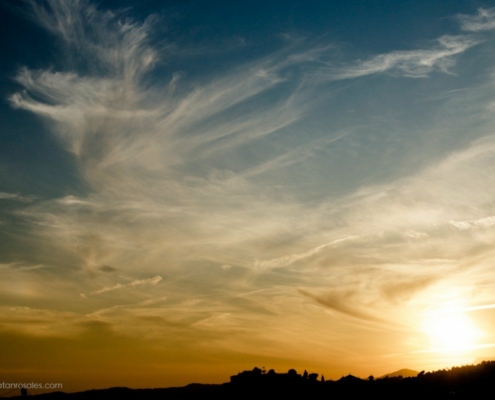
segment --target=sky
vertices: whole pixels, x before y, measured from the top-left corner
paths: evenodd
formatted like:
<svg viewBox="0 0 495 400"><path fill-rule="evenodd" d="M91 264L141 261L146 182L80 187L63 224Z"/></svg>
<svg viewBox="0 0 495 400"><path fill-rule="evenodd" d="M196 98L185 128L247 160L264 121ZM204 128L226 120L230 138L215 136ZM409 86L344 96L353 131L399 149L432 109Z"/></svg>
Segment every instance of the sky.
<svg viewBox="0 0 495 400"><path fill-rule="evenodd" d="M0 375L4 382L61 382L65 391L116 386L143 387L181 386L191 382L221 383L240 371L258 366L284 373L290 368L323 374L327 380L347 375L378 376L402 368L432 370L470 363L495 356L495 184L495 10L493 2L460 0L416 1L209 1L197 0L169 1L9 0L1 3L0 22Z"/></svg>

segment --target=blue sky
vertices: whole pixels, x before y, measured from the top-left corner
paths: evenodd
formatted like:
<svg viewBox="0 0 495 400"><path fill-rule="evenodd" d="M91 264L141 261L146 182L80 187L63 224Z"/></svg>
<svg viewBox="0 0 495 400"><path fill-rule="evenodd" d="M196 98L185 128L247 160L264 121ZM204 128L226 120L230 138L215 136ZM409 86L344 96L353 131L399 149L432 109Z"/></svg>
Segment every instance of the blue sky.
<svg viewBox="0 0 495 400"><path fill-rule="evenodd" d="M5 342L28 348L49 347L58 357L51 367L41 354L33 367L29 352L11 350L1 366L14 379L27 378L31 370L52 382L63 364L65 384L71 389L95 386L184 384L194 380L221 381L235 370L262 364L276 369L311 368L333 379L347 372L378 375L403 367L426 369L464 363L492 354L495 300L491 289L495 216L493 183L495 140L493 132L495 11L488 2L455 1L419 2L221 2L189 1L100 2L51 0L4 3L2 14L0 190L0 332ZM123 348L132 353L133 364L148 373L142 376L129 367L102 376L112 364L121 362ZM104 347L106 358L100 369L88 369L90 354ZM460 332L454 340L447 341L435 321Z"/></svg>

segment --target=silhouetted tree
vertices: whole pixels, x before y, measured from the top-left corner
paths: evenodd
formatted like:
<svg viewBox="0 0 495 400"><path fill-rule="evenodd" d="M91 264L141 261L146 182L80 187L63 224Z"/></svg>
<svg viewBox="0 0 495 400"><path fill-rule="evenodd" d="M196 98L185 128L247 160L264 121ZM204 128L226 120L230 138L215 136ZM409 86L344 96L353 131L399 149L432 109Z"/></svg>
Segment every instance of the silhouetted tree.
<svg viewBox="0 0 495 400"><path fill-rule="evenodd" d="M308 377L308 372L305 370L303 374L303 379L307 379Z"/></svg>
<svg viewBox="0 0 495 400"><path fill-rule="evenodd" d="M318 377L318 374L316 373L312 373L308 375L308 380L311 382L316 382Z"/></svg>

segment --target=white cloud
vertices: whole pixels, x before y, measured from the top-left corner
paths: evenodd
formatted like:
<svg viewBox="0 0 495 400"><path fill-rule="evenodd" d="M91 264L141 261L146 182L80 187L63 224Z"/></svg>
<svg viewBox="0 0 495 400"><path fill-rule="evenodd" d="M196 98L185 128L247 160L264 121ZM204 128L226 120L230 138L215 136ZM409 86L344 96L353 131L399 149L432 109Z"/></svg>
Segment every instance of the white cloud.
<svg viewBox="0 0 495 400"><path fill-rule="evenodd" d="M300 67L319 58L319 51L309 50L295 55L286 50L202 81L192 81L173 73L164 84L145 85L146 76L159 57L148 41L149 24L125 21L117 14L101 12L83 1L49 2L51 13L36 2L34 11L43 26L62 38L73 53L92 58L94 69L74 68L64 71L20 69L16 81L26 89L10 97L12 104L43 117L75 158L79 172L90 188L87 195L68 195L30 205L15 214L31 225L33 241L58 272L73 271L78 286L72 292L98 294L139 286L166 292L175 308L151 309L128 311L103 304L99 316L109 322L129 312L134 327L134 317L176 326L210 326L223 321L222 329L241 330L243 324L260 321L265 314L277 321L289 322L294 332L302 327L295 320L309 313L320 321L321 313L293 290L300 285L310 293L328 293L316 301L365 319L372 307L390 309L390 300L407 302L390 288L397 284L413 293L431 281L415 271L435 269L451 272L468 266L478 240L449 227L449 221L470 226L491 226L493 216L494 137L477 141L420 171L408 170L409 176L376 183L371 174L346 192L335 193L325 178L318 177L312 161L317 157L339 159L342 147L331 153L331 146L346 145L355 131L324 126L325 136L317 139L304 135L306 127L296 129L320 93L318 73L327 81L385 73L417 78L439 71L449 73L459 55L478 42L469 36L443 36L430 48L381 54L337 70L331 68L296 71ZM297 165L309 171L304 182L290 182L301 192L325 194L304 202L279 179L262 180L268 173ZM115 274L101 274L102 265L118 266L124 276L154 276L115 284ZM345 293L352 289L353 306L329 295L338 286ZM75 295L87 308L106 296L92 296L91 301ZM32 281L11 296L34 292ZM385 277L399 270L403 275L389 282ZM455 283L457 275L446 273L441 277ZM492 260L488 254L479 265L480 270ZM387 149L376 150L384 157ZM271 333L278 330L274 321Z"/></svg>
<svg viewBox="0 0 495 400"><path fill-rule="evenodd" d="M495 225L495 216L488 216L490 217L486 217L475 220L467 221L449 221L450 224L461 230L469 229L478 227L485 228L491 227Z"/></svg>
<svg viewBox="0 0 495 400"><path fill-rule="evenodd" d="M103 11L86 0L71 0L67 1L49 0L45 3L30 1L33 17L36 22L65 42L72 53L72 57L83 58L101 73L110 73L115 74L126 81L140 78L142 74L152 68L157 59L157 52L148 45L148 31L151 18L141 24L136 23L122 15L109 11Z"/></svg>
<svg viewBox="0 0 495 400"><path fill-rule="evenodd" d="M268 260L256 260L254 266L256 269L263 270L272 268L285 267L290 265L297 261L303 260L321 252L324 249L330 246L334 246L350 241L355 240L361 238L358 236L349 236L334 240L330 242L316 247L304 253L287 255L279 258Z"/></svg>
<svg viewBox="0 0 495 400"><path fill-rule="evenodd" d="M14 193L0 192L0 200L12 200L22 202L32 202L35 198L35 196L24 196L17 194Z"/></svg>
<svg viewBox="0 0 495 400"><path fill-rule="evenodd" d="M474 38L466 36L442 36L437 41L437 45L431 49L427 49L403 51L395 51L388 53L378 55L366 61L361 61L351 65L337 69L330 69L327 76L328 79L333 80L350 79L385 72L411 78L422 78L427 77L432 71L440 71L445 73L449 73L450 68L455 65L455 56L460 54L480 42Z"/></svg>
<svg viewBox="0 0 495 400"><path fill-rule="evenodd" d="M413 239L424 239L428 237L428 234L427 234L423 232L419 232L412 229L409 229L403 234L407 237Z"/></svg>
<svg viewBox="0 0 495 400"><path fill-rule="evenodd" d="M40 269L45 267L46 266L40 264L36 265L32 265L18 262L12 262L10 263L0 263L0 269L13 269L17 271L27 271Z"/></svg>
<svg viewBox="0 0 495 400"><path fill-rule="evenodd" d="M495 28L495 8L485 9L479 8L476 15L466 15L462 14L458 15L458 19L460 20L461 24L461 28L466 31L475 32L490 30Z"/></svg>
<svg viewBox="0 0 495 400"><path fill-rule="evenodd" d="M161 276L157 276L148 279L136 280L126 284L120 284L120 283L109 287L105 287L99 290L92 292L92 294L99 294L111 291L128 287L133 287L143 285L149 285L154 286L160 282L163 278Z"/></svg>

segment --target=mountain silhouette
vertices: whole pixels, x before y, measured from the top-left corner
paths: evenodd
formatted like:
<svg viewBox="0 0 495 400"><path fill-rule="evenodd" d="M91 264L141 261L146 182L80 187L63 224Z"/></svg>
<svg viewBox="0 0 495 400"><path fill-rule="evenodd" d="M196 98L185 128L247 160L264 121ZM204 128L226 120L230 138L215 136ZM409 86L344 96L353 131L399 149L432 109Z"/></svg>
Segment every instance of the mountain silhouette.
<svg viewBox="0 0 495 400"><path fill-rule="evenodd" d="M407 378L412 377L416 377L419 373L419 371L417 371L409 369L400 369L400 370L385 374L385 375L379 377L378 379L389 378L400 377Z"/></svg>
<svg viewBox="0 0 495 400"><path fill-rule="evenodd" d="M387 375L382 379L375 379L371 376L365 380L349 374L336 381L317 379L319 375L315 372L299 374L294 368L285 373L277 373L273 369L268 371L256 367L252 370L244 371L230 377L230 382L222 384L192 384L182 387L154 389L131 389L122 387L73 393L54 392L30 396L45 400L102 400L113 399L140 400L181 400L204 399L226 400L237 399L261 400L286 399L353 399L368 398L384 400L404 400L469 399L487 398L493 391L495 379L495 361L486 361L476 365L469 365L431 372L422 371L415 377L403 377L412 370L403 369Z"/></svg>
<svg viewBox="0 0 495 400"><path fill-rule="evenodd" d="M349 374L350 375L344 376L337 381L337 383L350 384L357 384L366 382L362 379Z"/></svg>

